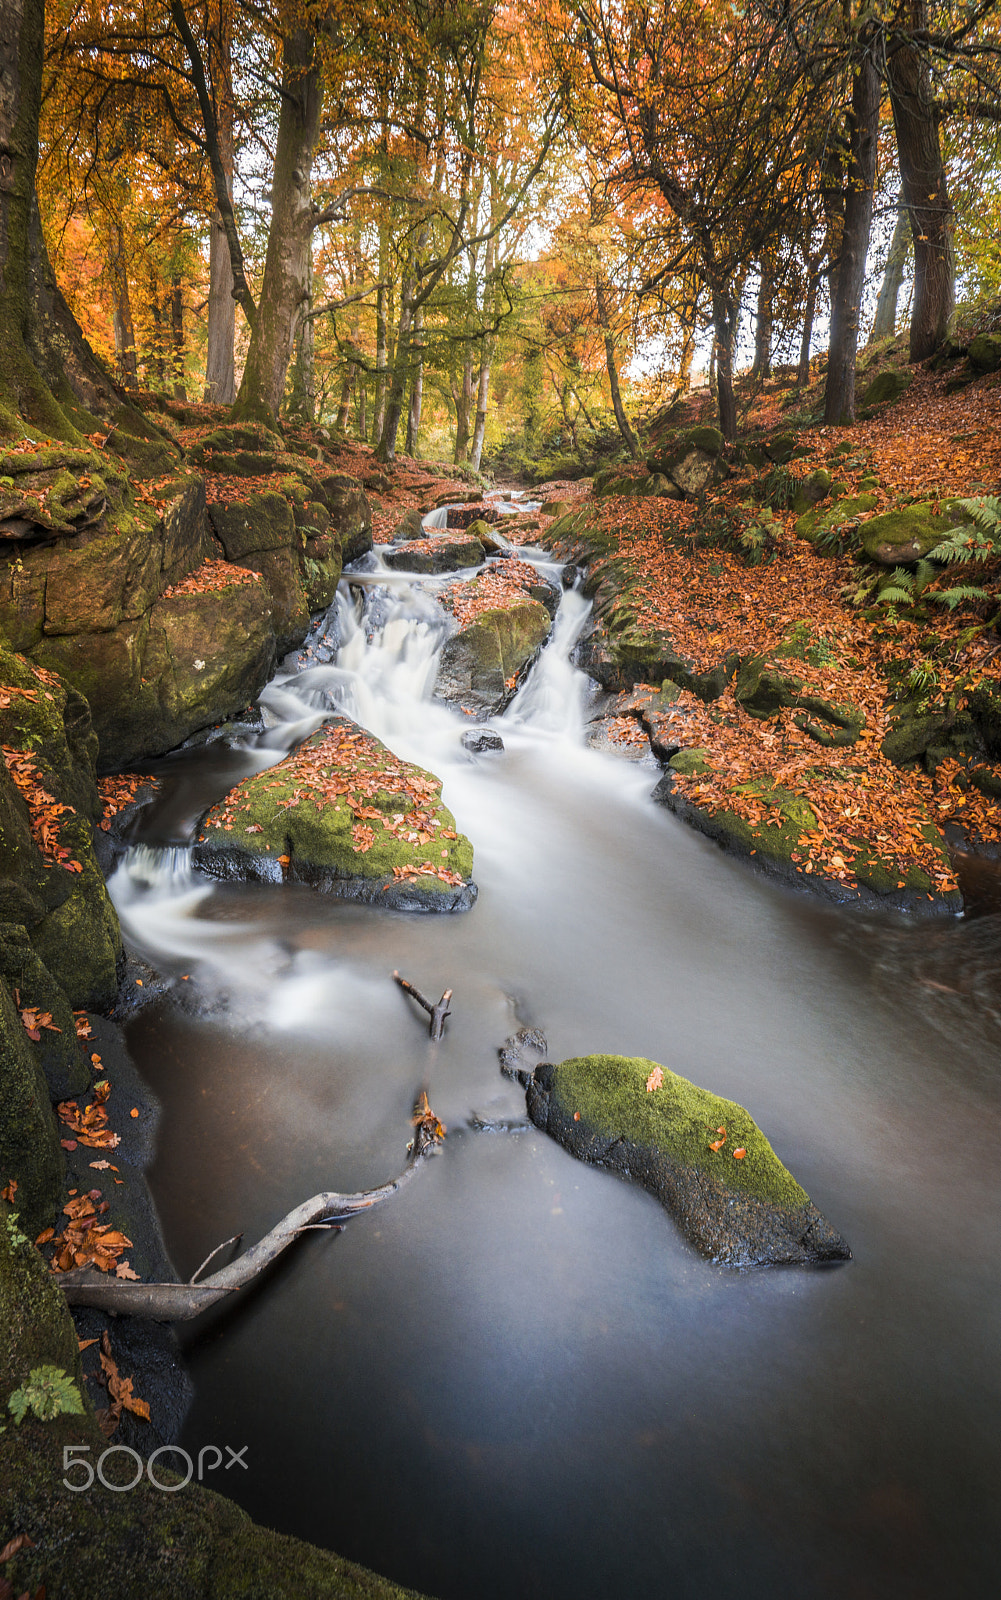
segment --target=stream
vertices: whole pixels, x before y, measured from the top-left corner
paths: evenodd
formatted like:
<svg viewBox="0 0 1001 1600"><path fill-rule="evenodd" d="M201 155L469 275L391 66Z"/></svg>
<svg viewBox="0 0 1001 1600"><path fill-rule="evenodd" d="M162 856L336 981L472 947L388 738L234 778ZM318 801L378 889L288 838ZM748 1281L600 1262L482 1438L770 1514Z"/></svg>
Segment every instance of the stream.
<svg viewBox="0 0 1001 1600"><path fill-rule="evenodd" d="M197 1392L181 1444L246 1447L247 1470L216 1484L265 1524L316 1542L441 1600L595 1600L608 1596L942 1597L994 1592L1001 1455L998 1342L999 1119L997 974L1001 921L914 927L817 904L758 879L650 801L657 765L603 754L587 745L590 685L568 660L589 608L577 591L564 593L551 640L505 715L488 722L505 747L473 756L460 743L471 721L430 698L444 627L434 580L387 572L376 555L340 589L311 666L278 676L260 697L269 732L165 762L169 780L110 885L129 944L183 984L187 1005L159 1004L129 1025L129 1049L165 1109L152 1185L174 1264L185 1278L219 1241L242 1230L251 1241L315 1190L369 1188L401 1168L415 1093L423 1083L449 1137L402 1196L342 1231L307 1236L260 1286L181 1334ZM650 1195L577 1162L525 1122L524 1093L499 1073L496 1048L523 1022L545 1030L553 1060L596 1051L645 1056L745 1105L856 1257L842 1268L733 1272L702 1261ZM207 805L238 778L277 759L336 707L445 780L444 799L474 844L478 902L466 915L406 915L340 901L297 886L221 885L193 870L186 842ZM431 997L455 989L444 1041L431 1044L424 1017L390 980L395 967ZM517 552L558 581L541 551Z"/></svg>

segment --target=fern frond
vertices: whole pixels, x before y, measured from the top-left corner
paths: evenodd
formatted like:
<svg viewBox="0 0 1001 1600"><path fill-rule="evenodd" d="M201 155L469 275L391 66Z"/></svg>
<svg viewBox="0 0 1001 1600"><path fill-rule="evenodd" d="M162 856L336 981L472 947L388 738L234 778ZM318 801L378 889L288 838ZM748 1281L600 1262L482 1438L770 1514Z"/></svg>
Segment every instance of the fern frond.
<svg viewBox="0 0 1001 1600"><path fill-rule="evenodd" d="M927 598L934 601L945 605L951 610L955 610L960 604L971 601L989 598L987 591L980 587L959 585L947 590L930 594Z"/></svg>

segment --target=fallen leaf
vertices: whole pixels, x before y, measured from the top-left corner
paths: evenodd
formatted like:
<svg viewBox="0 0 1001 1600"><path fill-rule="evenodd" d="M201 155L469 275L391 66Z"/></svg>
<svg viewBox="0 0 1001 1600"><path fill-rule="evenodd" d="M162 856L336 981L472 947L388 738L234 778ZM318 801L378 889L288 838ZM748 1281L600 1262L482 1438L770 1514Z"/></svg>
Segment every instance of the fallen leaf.
<svg viewBox="0 0 1001 1600"><path fill-rule="evenodd" d="M735 1160L742 1160L746 1155L746 1149L743 1147L738 1147L732 1153Z"/></svg>
<svg viewBox="0 0 1001 1600"><path fill-rule="evenodd" d="M659 1089L663 1086L664 1077L662 1068L656 1065L649 1075L646 1081L646 1092L649 1093Z"/></svg>

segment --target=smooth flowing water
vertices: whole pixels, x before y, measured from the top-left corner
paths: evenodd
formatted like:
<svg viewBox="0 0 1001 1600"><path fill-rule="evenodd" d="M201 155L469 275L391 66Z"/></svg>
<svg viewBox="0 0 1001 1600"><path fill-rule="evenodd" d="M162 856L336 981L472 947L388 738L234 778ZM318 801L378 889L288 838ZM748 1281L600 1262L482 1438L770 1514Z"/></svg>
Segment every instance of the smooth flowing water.
<svg viewBox="0 0 1001 1600"><path fill-rule="evenodd" d="M185 1335L198 1395L182 1443L247 1446L248 1472L226 1486L260 1521L321 1543L442 1600L590 1600L612 1595L938 1597L993 1593L1001 1456L997 1423L999 1275L998 922L914 928L823 908L752 877L649 800L657 770L599 754L586 745L588 685L567 659L588 610L578 594L565 595L552 641L507 714L493 724L506 748L474 759L459 742L470 722L429 698L444 627L432 593L374 567L338 597L336 662L277 679L264 695L271 747L193 757L149 823L149 840L122 865L112 886L128 938L166 971L188 974L189 1011L163 1007L132 1024L130 1047L166 1109L153 1182L170 1249L183 1276L230 1233L254 1238L311 1192L376 1185L402 1166L415 1091L424 1084L449 1137L403 1195L339 1234L307 1237L262 1286ZM855 1249L842 1269L733 1273L701 1261L650 1196L576 1162L524 1123L524 1094L499 1074L496 1047L523 1021L545 1029L553 1059L595 1050L647 1056L747 1105L811 1196ZM219 761L264 765L336 705L445 778L445 799L475 846L479 901L465 916L408 916L352 905L296 887L219 886L191 871L183 830L220 787ZM439 1046L427 1040L426 1020L390 979L397 967L429 996L454 988L453 1015Z"/></svg>

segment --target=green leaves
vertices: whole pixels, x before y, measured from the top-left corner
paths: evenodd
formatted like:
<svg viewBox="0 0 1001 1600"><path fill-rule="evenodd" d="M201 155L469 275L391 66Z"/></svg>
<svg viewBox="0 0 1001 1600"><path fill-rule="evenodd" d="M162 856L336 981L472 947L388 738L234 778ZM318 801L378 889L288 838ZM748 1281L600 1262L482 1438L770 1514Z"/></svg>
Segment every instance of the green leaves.
<svg viewBox="0 0 1001 1600"><path fill-rule="evenodd" d="M47 1364L31 1369L27 1382L11 1394L7 1404L16 1424L20 1424L29 1412L43 1421L49 1421L62 1414L83 1414L83 1403L75 1382L60 1368Z"/></svg>

